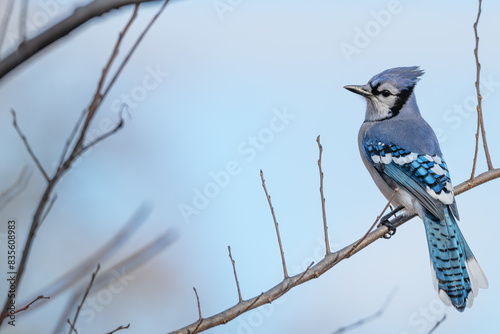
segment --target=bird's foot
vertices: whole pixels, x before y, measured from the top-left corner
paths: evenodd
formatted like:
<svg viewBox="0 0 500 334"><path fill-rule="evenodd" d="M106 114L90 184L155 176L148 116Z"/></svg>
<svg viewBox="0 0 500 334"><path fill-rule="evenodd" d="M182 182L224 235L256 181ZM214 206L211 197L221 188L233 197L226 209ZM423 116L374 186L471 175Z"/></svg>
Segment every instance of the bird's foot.
<svg viewBox="0 0 500 334"><path fill-rule="evenodd" d="M386 239L390 239L396 232L396 227L393 225L395 224L388 219L393 216L398 212L404 208L403 206L398 206L397 208L392 211L381 218L380 222L377 227L384 226L388 227L388 231L382 236Z"/></svg>

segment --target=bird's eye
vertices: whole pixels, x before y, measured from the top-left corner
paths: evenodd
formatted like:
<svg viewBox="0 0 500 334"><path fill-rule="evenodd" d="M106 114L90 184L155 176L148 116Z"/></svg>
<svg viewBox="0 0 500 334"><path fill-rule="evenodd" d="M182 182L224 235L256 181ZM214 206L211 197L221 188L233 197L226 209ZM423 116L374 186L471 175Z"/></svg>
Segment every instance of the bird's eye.
<svg viewBox="0 0 500 334"><path fill-rule="evenodd" d="M383 90L385 91L382 91L382 96L387 97L391 95L391 92L387 90Z"/></svg>

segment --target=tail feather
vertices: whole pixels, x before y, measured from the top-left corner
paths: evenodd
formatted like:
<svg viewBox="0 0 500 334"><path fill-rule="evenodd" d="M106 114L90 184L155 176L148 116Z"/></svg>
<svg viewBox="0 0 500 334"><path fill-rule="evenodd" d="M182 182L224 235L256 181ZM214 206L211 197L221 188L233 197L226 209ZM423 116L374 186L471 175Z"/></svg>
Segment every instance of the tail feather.
<svg viewBox="0 0 500 334"><path fill-rule="evenodd" d="M434 286L443 302L447 305L452 305L458 310L462 312L466 306L471 307L479 288L488 288L488 282L482 270L465 240L449 208L445 207L445 220L440 220L426 210L423 219L425 227L429 249Z"/></svg>

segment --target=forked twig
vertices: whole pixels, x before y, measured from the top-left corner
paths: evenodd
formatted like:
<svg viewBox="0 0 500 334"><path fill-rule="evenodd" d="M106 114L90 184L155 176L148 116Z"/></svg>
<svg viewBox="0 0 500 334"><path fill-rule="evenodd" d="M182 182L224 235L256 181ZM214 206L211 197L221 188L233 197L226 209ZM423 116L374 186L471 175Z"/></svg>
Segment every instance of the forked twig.
<svg viewBox="0 0 500 334"><path fill-rule="evenodd" d="M235 280L236 281L237 289L238 294L239 302L242 302L242 297L239 282L237 276L235 265L235 262L232 257L231 251L231 247L229 246L228 245L228 250L230 259L232 264Z"/></svg>
<svg viewBox="0 0 500 334"><path fill-rule="evenodd" d="M328 233L327 219L326 216L325 201L323 187L323 182L324 176L321 163L322 163L322 156L323 148L320 142L320 137L318 134L317 140L319 151L319 156L318 163L320 178L320 190L322 209L323 222L325 239L326 254L327 254L331 253L330 249Z"/></svg>
<svg viewBox="0 0 500 334"><path fill-rule="evenodd" d="M271 198L268 193L265 183L265 181L262 170L260 170L260 174L262 182L262 185L264 189L270 208L274 222L275 227L276 231L281 255L284 274L284 279L285 279L289 278L286 265L285 260L284 253L283 249L278 225L275 214L274 209L271 202Z"/></svg>

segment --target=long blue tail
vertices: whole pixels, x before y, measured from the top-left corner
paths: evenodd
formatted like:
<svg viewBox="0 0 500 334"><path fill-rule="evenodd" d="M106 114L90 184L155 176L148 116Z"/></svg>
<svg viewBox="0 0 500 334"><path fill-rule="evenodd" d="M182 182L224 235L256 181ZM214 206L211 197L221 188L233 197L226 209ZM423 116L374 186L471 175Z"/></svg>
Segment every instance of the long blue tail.
<svg viewBox="0 0 500 334"><path fill-rule="evenodd" d="M461 312L467 307L471 307L474 299L478 292L478 288L488 288L488 282L483 272L466 242L448 206L445 206L445 220L440 220L426 210L423 219L425 227L433 272L433 277L434 285L442 301L448 305L452 305Z"/></svg>

